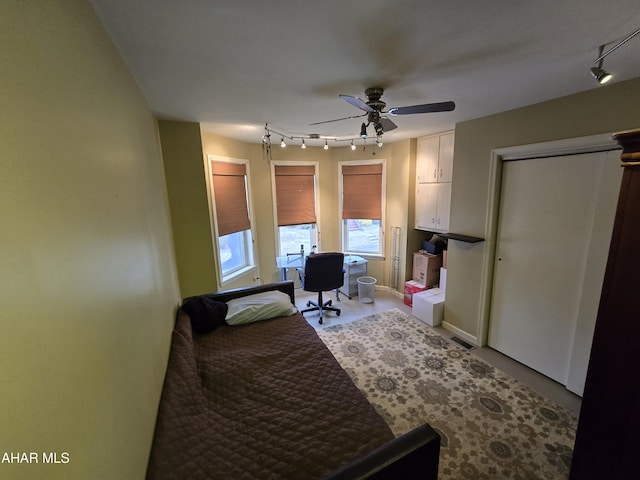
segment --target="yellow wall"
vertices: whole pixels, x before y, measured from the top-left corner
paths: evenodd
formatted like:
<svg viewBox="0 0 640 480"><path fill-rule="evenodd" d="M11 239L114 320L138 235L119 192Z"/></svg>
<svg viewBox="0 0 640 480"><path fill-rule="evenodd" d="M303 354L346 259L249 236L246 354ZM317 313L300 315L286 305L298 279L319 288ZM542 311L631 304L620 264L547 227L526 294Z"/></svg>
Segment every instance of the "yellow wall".
<svg viewBox="0 0 640 480"><path fill-rule="evenodd" d="M198 123L159 120L158 125L171 212L172 227L181 293L182 298L214 291L218 289L211 227L209 223L209 209L205 179L200 127Z"/></svg>
<svg viewBox="0 0 640 480"><path fill-rule="evenodd" d="M456 124L451 211L451 231L484 237L488 240L474 245L450 240L448 255L447 297L445 305L445 321L473 337L479 335L481 323L487 320L482 310L481 285L483 281L483 263L488 260L493 239L487 223L488 210L490 163L492 149L607 133L640 127L640 78L620 83L596 88L586 92L479 119Z"/></svg>
<svg viewBox="0 0 640 480"><path fill-rule="evenodd" d="M45 452L68 453L68 464L23 464L0 464L0 479L140 479L144 476L166 364L175 308L179 300L161 159L154 119L136 85L87 1L52 0L44 2L0 1L0 99L0 222L0 379L0 456L5 452Z"/></svg>
<svg viewBox="0 0 640 480"><path fill-rule="evenodd" d="M276 266L276 246L270 161L265 156L261 144L248 144L202 131L200 141L194 140L195 123L159 121L172 214L177 257L183 297L204 292L250 285L258 281L264 283L279 281L280 273ZM310 147L305 150L295 147L281 148L275 144L272 153L272 161L318 161L319 209L319 224L321 229L320 248L325 251L340 250L338 199L338 162L343 161L383 158L387 160L387 192L384 260L371 259L368 264L369 274L375 277L381 286L389 285L391 278L391 226L401 227L400 291L407 274L405 260L407 246L407 228L412 229L413 221L407 222L409 215L409 201L413 202L413 188L410 184L415 152L415 140L386 144L383 149L369 145L363 152L362 146L354 151L347 147L332 148L326 151L318 147ZM208 201L199 176L205 176L207 155L250 160L251 192L256 233L257 270L229 283L212 285L211 278L215 278L215 267L210 253L213 249L211 235L203 233L202 226L209 228L209 212L204 210L203 204ZM193 229L200 236L198 241L182 242L179 228ZM195 152L201 145L202 151L200 156ZM198 258L204 259L200 265L195 264Z"/></svg>

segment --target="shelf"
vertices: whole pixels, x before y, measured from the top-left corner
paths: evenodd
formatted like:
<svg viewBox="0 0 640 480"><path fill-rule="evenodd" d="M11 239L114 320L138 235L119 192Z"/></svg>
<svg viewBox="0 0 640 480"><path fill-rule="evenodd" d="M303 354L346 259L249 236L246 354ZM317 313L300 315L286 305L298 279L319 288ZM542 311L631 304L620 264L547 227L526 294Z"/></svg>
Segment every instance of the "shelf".
<svg viewBox="0 0 640 480"><path fill-rule="evenodd" d="M456 240L468 243L476 243L484 241L484 238L476 237L457 233L453 233L447 232L449 233L437 233L438 236L443 238Z"/></svg>

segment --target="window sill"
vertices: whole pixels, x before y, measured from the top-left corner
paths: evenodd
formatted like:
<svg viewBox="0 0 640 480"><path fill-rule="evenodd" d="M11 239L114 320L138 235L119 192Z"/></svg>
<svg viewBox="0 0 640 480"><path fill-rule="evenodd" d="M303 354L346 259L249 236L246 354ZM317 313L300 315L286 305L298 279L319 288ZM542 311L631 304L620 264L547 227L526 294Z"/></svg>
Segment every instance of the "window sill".
<svg viewBox="0 0 640 480"><path fill-rule="evenodd" d="M365 260L369 260L384 261L385 259L385 255L367 253L357 252L344 252L344 255L347 256L349 255L364 258Z"/></svg>
<svg viewBox="0 0 640 480"><path fill-rule="evenodd" d="M223 275L220 286L223 287L228 286L229 284L250 273L256 271L255 265L244 267L232 273L225 277Z"/></svg>

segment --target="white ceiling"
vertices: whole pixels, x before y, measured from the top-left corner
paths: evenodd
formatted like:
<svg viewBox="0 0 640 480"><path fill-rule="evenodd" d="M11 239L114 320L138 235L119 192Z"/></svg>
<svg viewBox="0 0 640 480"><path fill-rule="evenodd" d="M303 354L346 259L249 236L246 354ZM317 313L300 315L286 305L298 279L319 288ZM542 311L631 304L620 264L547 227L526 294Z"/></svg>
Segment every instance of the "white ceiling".
<svg viewBox="0 0 640 480"><path fill-rule="evenodd" d="M357 137L363 119L352 119L312 126L308 124L363 113L337 96L341 93L365 98L364 89L376 85L386 89L382 99L391 107L454 100L455 112L390 117L399 127L383 136L386 142L420 136L453 128L455 123L598 87L589 72L601 44L607 44L606 50L640 28L637 0L350 0L328 0L313 2L298 0L248 1L244 0L90 0L134 76L154 113L161 118L201 122L203 130L249 142L260 142L266 122L272 129L290 136L317 134L335 137ZM606 57L603 67L615 74L612 83L640 76L640 34Z"/></svg>

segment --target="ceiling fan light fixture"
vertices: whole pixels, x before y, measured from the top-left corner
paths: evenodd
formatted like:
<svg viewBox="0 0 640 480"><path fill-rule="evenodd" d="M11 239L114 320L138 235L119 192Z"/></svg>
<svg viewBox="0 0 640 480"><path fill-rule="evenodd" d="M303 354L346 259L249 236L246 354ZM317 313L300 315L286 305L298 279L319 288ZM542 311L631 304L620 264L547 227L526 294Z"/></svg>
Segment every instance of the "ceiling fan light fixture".
<svg viewBox="0 0 640 480"><path fill-rule="evenodd" d="M366 139L367 137L367 127L365 123L362 123L361 127L360 136L361 138Z"/></svg>
<svg viewBox="0 0 640 480"><path fill-rule="evenodd" d="M382 124L378 122L374 124L375 132L376 130L376 134L379 138L383 133L383 128Z"/></svg>

